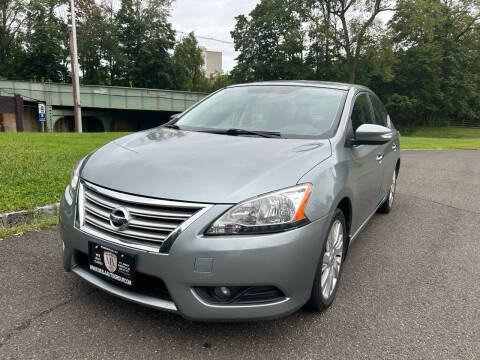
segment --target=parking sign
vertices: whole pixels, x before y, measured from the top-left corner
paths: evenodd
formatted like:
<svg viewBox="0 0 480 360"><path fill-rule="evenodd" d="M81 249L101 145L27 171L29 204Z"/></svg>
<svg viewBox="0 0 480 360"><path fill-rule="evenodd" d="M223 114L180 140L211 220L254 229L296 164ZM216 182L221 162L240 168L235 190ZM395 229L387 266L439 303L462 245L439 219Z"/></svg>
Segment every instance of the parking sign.
<svg viewBox="0 0 480 360"><path fill-rule="evenodd" d="M39 121L41 122L45 122L46 120L46 109L45 104L41 103L39 103L38 106Z"/></svg>

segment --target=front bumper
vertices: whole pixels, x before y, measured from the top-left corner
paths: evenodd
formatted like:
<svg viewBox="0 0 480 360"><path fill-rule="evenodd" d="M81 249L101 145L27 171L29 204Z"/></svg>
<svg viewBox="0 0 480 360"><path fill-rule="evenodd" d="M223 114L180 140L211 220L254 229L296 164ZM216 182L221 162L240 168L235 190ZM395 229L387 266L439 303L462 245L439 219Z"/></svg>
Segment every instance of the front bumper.
<svg viewBox="0 0 480 360"><path fill-rule="evenodd" d="M194 320L242 320L265 319L280 317L295 311L305 304L310 295L316 268L328 227L330 216L325 217L300 228L280 233L266 235L204 236L203 232L208 225L230 206L218 205L212 207L182 232L175 241L168 254L144 251L113 243L86 233L74 227L75 208L67 189L60 206L59 225L64 245L63 263L66 271L72 271L85 280L109 293L133 302L154 308L178 313L186 318ZM92 273L77 262L79 254L88 254L88 244L89 240L136 256L136 272L163 280L172 300L162 299L115 285ZM203 300L193 289L194 286L275 286L285 294L285 299L273 303L241 305L225 305L213 304Z"/></svg>

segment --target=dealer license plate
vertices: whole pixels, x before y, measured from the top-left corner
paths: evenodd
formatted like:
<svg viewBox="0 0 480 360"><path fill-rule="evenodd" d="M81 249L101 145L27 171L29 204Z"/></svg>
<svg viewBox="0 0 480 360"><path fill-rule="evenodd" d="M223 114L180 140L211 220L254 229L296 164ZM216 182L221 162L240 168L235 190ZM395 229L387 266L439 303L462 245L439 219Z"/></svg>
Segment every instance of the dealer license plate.
<svg viewBox="0 0 480 360"><path fill-rule="evenodd" d="M118 282L128 286L133 286L133 282L135 273L135 258L131 255L122 252L105 246L89 242L89 266L90 270L99 274L116 282Z"/></svg>

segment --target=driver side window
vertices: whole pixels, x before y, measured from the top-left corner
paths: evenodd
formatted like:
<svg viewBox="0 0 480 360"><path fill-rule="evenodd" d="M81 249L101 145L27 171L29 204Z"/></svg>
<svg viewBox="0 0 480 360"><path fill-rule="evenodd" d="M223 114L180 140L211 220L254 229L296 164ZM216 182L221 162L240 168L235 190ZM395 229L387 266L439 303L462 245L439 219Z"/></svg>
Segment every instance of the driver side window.
<svg viewBox="0 0 480 360"><path fill-rule="evenodd" d="M369 102L366 93L362 93L356 98L351 115L352 127L354 133L358 127L363 124L375 124L375 122L373 121Z"/></svg>

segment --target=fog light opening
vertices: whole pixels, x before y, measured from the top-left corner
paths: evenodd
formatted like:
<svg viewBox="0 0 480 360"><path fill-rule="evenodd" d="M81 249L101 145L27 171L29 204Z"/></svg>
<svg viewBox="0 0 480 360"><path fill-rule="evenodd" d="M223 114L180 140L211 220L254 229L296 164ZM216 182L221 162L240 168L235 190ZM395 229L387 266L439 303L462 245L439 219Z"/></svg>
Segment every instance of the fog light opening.
<svg viewBox="0 0 480 360"><path fill-rule="evenodd" d="M220 286L222 287L215 287L214 290L214 295L223 300L228 300L231 298L232 294L231 289L225 286Z"/></svg>
<svg viewBox="0 0 480 360"><path fill-rule="evenodd" d="M234 305L247 304L266 304L281 301L286 299L285 294L279 289L273 286L201 286L199 287L194 287L195 292L204 300L213 304L225 305L230 304Z"/></svg>

